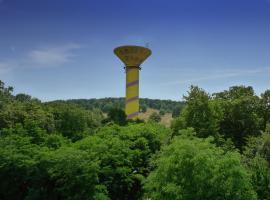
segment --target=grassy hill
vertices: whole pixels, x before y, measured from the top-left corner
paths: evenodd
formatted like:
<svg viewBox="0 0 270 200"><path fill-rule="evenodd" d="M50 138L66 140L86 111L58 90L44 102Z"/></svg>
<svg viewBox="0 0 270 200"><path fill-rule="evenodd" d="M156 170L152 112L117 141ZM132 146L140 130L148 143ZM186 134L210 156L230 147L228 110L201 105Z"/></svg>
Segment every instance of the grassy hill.
<svg viewBox="0 0 270 200"><path fill-rule="evenodd" d="M161 114L161 119L160 123L166 126L167 127L169 127L173 118L172 115L172 113L166 113L162 115ZM139 114L139 118L145 121L148 121L150 116L155 112L160 113L159 110L154 109L150 108L148 108L146 112L142 113Z"/></svg>

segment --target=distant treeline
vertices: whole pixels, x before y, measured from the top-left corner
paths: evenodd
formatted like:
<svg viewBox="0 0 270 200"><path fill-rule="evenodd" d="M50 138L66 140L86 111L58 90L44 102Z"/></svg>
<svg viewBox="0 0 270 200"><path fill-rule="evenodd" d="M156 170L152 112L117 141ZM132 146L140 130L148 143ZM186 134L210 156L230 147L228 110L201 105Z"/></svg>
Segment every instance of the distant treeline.
<svg viewBox="0 0 270 200"><path fill-rule="evenodd" d="M100 109L102 112L107 113L113 108L119 108L124 109L125 99L126 98L103 98L99 99L73 99L64 101L62 100L53 101L53 103L56 102L62 102L76 104L86 109L91 110L96 109ZM184 102L179 101L165 100L143 98L142 98L140 100L140 112L144 112L149 108L158 110L162 113L172 113L174 117L175 116L178 116L181 110L184 106Z"/></svg>

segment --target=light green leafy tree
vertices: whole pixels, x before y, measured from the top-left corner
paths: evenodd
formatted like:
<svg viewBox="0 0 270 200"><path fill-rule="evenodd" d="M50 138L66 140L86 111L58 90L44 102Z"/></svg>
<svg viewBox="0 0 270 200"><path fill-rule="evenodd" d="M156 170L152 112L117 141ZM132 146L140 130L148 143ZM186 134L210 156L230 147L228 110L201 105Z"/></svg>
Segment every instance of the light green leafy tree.
<svg viewBox="0 0 270 200"><path fill-rule="evenodd" d="M217 136L219 129L219 123L222 118L222 111L218 103L211 101L210 95L200 88L196 86L191 86L190 90L187 96L184 97L185 101L186 101L186 105L181 114L178 118L176 118L172 124L172 128L177 136L178 130L189 127L193 127L199 137Z"/></svg>
<svg viewBox="0 0 270 200"><path fill-rule="evenodd" d="M244 150L243 155L243 160L249 170L251 175L252 175L252 183L254 188L258 195L259 199L263 200L270 199L270 134L267 132L258 137L250 137L247 142L247 144Z"/></svg>
<svg viewBox="0 0 270 200"><path fill-rule="evenodd" d="M208 200L236 200L257 199L256 194L253 189L247 172L241 164L240 155L235 152L226 152L210 143L210 141L196 138L183 136L181 137L176 137L169 146L164 148L156 162L157 167L150 175L147 180L145 187L146 191L145 196L150 199L157 200L169 199L182 200L207 199Z"/></svg>

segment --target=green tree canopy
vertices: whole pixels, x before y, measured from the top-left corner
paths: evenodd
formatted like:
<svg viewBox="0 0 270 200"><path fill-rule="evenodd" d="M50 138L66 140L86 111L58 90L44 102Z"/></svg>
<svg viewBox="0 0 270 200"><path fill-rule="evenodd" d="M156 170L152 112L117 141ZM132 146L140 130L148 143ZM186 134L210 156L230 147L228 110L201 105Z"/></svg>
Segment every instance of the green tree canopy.
<svg viewBox="0 0 270 200"><path fill-rule="evenodd" d="M171 199L182 200L204 199L211 200L237 200L256 199L256 194L253 190L250 179L247 172L241 164L240 155L235 152L229 152L225 153L222 149L216 147L207 140L200 139L196 138L176 137L171 144L163 149L159 157L155 163L157 167L149 176L146 183L146 197L155 200Z"/></svg>
<svg viewBox="0 0 270 200"><path fill-rule="evenodd" d="M175 121L173 124L173 128L176 132L182 128L193 127L199 137L216 136L219 130L219 123L221 119L222 115L221 109L217 103L211 101L210 95L200 88L196 86L191 86L190 90L184 98L186 102L186 106L179 117Z"/></svg>
<svg viewBox="0 0 270 200"><path fill-rule="evenodd" d="M108 117L107 120L110 121L111 121L119 125L125 125L127 124L127 120L126 117L127 117L125 113L122 109L118 108L114 108L110 109L108 113Z"/></svg>

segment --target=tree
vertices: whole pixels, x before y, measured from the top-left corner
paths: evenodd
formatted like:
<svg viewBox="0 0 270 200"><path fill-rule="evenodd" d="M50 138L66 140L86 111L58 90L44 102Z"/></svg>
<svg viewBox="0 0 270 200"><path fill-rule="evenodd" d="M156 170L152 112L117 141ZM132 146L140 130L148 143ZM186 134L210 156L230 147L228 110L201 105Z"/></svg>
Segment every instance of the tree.
<svg viewBox="0 0 270 200"><path fill-rule="evenodd" d="M182 128L192 127L196 130L195 131L199 137L215 136L218 134L219 128L219 123L221 119L222 115L222 112L217 102L211 102L211 99L209 95L205 91L200 88L196 86L191 86L188 96L183 97L186 101L186 106L183 110L179 118L182 118L179 120L175 120L177 121L181 121L182 125L186 126Z"/></svg>
<svg viewBox="0 0 270 200"><path fill-rule="evenodd" d="M15 99L22 102L27 101L31 101L32 99L32 97L31 96L26 94L20 93L21 94L17 94L15 97Z"/></svg>
<svg viewBox="0 0 270 200"><path fill-rule="evenodd" d="M229 152L225 153L222 149L216 147L207 140L200 139L192 137L187 138L183 137L176 137L171 144L164 148L155 163L157 167L150 175L147 179L145 188L146 192L145 197L155 200L172 199L182 200L191 199L224 200L237 200L256 199L256 194L253 190L250 179L247 172L241 164L239 154L235 152Z"/></svg>
<svg viewBox="0 0 270 200"><path fill-rule="evenodd" d="M147 110L147 106L145 104L141 104L143 105L140 105L140 112L145 113Z"/></svg>
<svg viewBox="0 0 270 200"><path fill-rule="evenodd" d="M269 200L270 198L270 189L269 191L270 185L270 170L269 165L266 160L258 155L257 155L247 163L246 164L249 171L251 175L251 181L252 185L258 196L258 199L263 200Z"/></svg>
<svg viewBox="0 0 270 200"><path fill-rule="evenodd" d="M184 106L183 105L179 105L175 107L172 112L172 117L175 118L179 116Z"/></svg>
<svg viewBox="0 0 270 200"><path fill-rule="evenodd" d="M158 122L162 121L161 120L161 118L160 114L156 113L158 112L153 112L149 117L149 121Z"/></svg>
<svg viewBox="0 0 270 200"><path fill-rule="evenodd" d="M54 148L50 149L32 143L30 137L24 137L16 135L12 135L10 136L0 137L0 177L2 181L0 183L0 198L4 200L12 199L16 200L17 199L98 199L103 200L108 199L107 194L106 187L99 183L98 175L100 168L96 157L91 153L79 150L70 146L63 146L55 150Z"/></svg>
<svg viewBox="0 0 270 200"><path fill-rule="evenodd" d="M85 135L94 133L95 129L101 125L102 115L98 110L94 112L95 111L92 111L86 110L78 106L73 104L68 104L56 103L49 106L50 110L54 117L56 129L56 132L58 132L62 134L62 135L75 141L83 138Z"/></svg>
<svg viewBox="0 0 270 200"><path fill-rule="evenodd" d="M233 142L235 143L236 147L242 150L246 142L247 137L252 136L260 135L261 131L263 128L263 119L260 115L258 111L259 111L259 100L256 96L252 97L248 96L246 97L240 97L236 99L229 100L223 101L222 105L223 109L223 114L224 112L223 118L220 123L220 133L227 138L232 138Z"/></svg>
<svg viewBox="0 0 270 200"><path fill-rule="evenodd" d="M6 88L5 83L0 80L0 107L2 103L9 100L13 97L12 95L13 89L14 88L9 86L7 87Z"/></svg>
<svg viewBox="0 0 270 200"><path fill-rule="evenodd" d="M166 111L162 109L159 111L160 116L161 116L165 115Z"/></svg>
<svg viewBox="0 0 270 200"><path fill-rule="evenodd" d="M237 99L244 97L250 97L255 96L255 93L252 87L251 86L245 87L247 86L233 86L228 89L230 90L224 90L223 92L215 93L213 95L215 98L216 99L230 100Z"/></svg>
<svg viewBox="0 0 270 200"><path fill-rule="evenodd" d="M268 133L264 133L260 136L256 137L249 137L247 141L247 144L244 149L244 152L243 152L246 158L250 159L254 159L257 155L266 160L267 161L269 166L270 166L270 134Z"/></svg>
<svg viewBox="0 0 270 200"><path fill-rule="evenodd" d="M13 128L17 126L17 124L21 124L26 130L34 125L38 128L39 128L48 133L52 133L55 129L55 126L53 117L52 113L48 112L41 103L34 101L26 102L14 101L10 101L10 102L6 104L4 108L0 111L0 129L7 128Z"/></svg>
<svg viewBox="0 0 270 200"><path fill-rule="evenodd" d="M121 109L117 108L113 108L109 110L108 115L108 119L106 120L111 121L119 125L126 125L127 123L126 116L125 112Z"/></svg>
<svg viewBox="0 0 270 200"><path fill-rule="evenodd" d="M111 125L113 126L106 126L98 130L96 134L76 142L75 146L79 149L94 155L100 162L100 168L99 179L101 184L105 185L108 191L108 194L111 199L122 199L131 200L139 199L142 194L142 185L145 178L149 173L151 169L150 162L151 157L160 149L162 144L166 142L166 140L169 135L169 130L161 125L152 123L146 124L133 124L125 126Z"/></svg>
<svg viewBox="0 0 270 200"><path fill-rule="evenodd" d="M0 128L4 125L2 125L3 123L2 116L1 116L3 112L6 108L7 104L13 100L13 94L12 96L13 88L11 87L6 87L4 83L0 79Z"/></svg>
<svg viewBox="0 0 270 200"><path fill-rule="evenodd" d="M13 135L5 137L0 137L0 180L1 178L0 185L0 199L6 200L11 199L24 199L27 194L29 187L30 183L29 178L30 180L33 175L36 163L33 155L37 156L38 152L38 146L31 143L31 137L22 137L17 135Z"/></svg>
<svg viewBox="0 0 270 200"><path fill-rule="evenodd" d="M266 90L262 95L261 93L261 105L262 103L261 107L262 105L261 109L261 113L263 113L264 123L265 126L268 123L270 123L270 90Z"/></svg>
<svg viewBox="0 0 270 200"><path fill-rule="evenodd" d="M93 154L70 147L65 147L57 150L53 152L50 152L46 155L39 161L39 165L41 170L45 167L46 175L36 182L33 186L35 191L33 191L29 194L31 198L29 199L39 199L42 197L45 199L67 199L71 200L88 199L100 199L104 200L109 199L107 196L107 191L105 186L99 183L99 179L98 175L100 168L97 158L93 156Z"/></svg>
<svg viewBox="0 0 270 200"><path fill-rule="evenodd" d="M270 135L269 133L265 133L258 137L250 137L247 142L247 144L243 153L243 160L251 174L252 178L252 183L254 188L258 195L259 199L263 200L270 199L270 189L269 191L270 185Z"/></svg>

